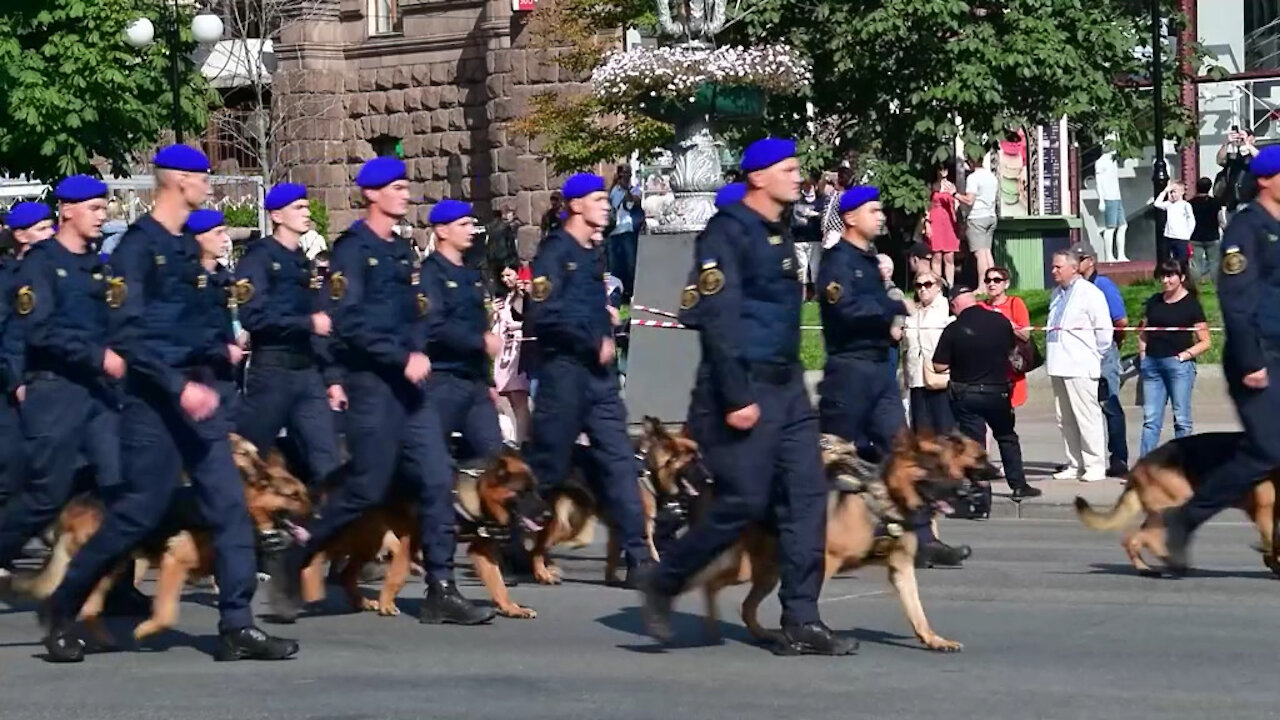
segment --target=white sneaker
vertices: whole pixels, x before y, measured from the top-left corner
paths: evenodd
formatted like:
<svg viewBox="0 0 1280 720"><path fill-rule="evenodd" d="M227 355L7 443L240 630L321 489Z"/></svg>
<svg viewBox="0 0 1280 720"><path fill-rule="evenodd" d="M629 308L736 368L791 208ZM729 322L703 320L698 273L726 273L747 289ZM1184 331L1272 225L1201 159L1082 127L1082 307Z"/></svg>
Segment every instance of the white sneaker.
<svg viewBox="0 0 1280 720"><path fill-rule="evenodd" d="M1086 483L1102 481L1106 479L1106 476L1105 472L1095 472L1091 473L1087 472L1080 476L1079 480Z"/></svg>
<svg viewBox="0 0 1280 720"><path fill-rule="evenodd" d="M1054 473L1051 477L1056 480L1074 480L1080 478L1081 474L1079 470L1070 467L1061 471Z"/></svg>

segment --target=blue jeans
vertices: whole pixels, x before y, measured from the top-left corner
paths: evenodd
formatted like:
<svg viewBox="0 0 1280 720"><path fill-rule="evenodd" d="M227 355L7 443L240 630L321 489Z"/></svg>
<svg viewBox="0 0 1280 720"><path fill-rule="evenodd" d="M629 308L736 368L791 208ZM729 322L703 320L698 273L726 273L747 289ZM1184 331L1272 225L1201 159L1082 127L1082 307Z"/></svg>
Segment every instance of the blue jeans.
<svg viewBox="0 0 1280 720"><path fill-rule="evenodd" d="M1144 456L1158 446L1163 423L1166 401L1172 399L1175 437L1180 438L1192 433L1191 397L1196 375L1196 363L1192 361L1183 362L1174 357L1157 358L1143 357L1140 372L1143 384L1144 410L1144 422L1139 455Z"/></svg>
<svg viewBox="0 0 1280 720"><path fill-rule="evenodd" d="M1099 398L1105 418L1109 459L1109 466L1128 466L1129 456L1127 446L1125 418L1119 396L1120 386L1119 376L1120 372L1119 349L1114 343L1103 357L1101 363L1101 377L1099 385Z"/></svg>

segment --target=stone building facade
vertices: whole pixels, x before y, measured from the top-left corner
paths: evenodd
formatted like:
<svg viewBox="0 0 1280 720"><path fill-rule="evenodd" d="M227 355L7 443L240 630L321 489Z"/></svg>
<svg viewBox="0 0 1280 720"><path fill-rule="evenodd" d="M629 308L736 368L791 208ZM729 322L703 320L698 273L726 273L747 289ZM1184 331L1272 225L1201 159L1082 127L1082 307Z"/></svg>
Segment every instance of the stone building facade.
<svg viewBox="0 0 1280 720"><path fill-rule="evenodd" d="M428 211L442 196L471 200L482 223L510 206L523 226L519 238L526 253L536 241L538 221L549 204L550 191L562 178L554 177L526 139L508 131L509 123L529 111L530 98L541 92L586 89L561 73L554 52L529 47L528 12L512 12L512 0L318 0L319 6L305 20L287 25L276 48L279 76L290 80L276 83L278 107L297 117L280 151L292 181L304 183L329 206L331 235L358 217L360 197L352 182L360 164L378 154L402 153L408 168L415 207L407 219L418 237L426 236Z"/></svg>

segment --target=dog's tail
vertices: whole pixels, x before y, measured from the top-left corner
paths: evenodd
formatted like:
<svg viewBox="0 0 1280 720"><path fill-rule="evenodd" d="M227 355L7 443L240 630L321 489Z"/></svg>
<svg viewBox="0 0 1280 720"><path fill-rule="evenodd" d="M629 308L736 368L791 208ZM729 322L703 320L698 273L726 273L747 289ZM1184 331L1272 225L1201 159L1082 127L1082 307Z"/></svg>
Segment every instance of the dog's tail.
<svg viewBox="0 0 1280 720"><path fill-rule="evenodd" d="M554 504L553 508L555 516L554 521L571 533L562 543L571 548L579 548L587 546L593 542L596 525L596 520L592 513L586 512L570 499L566 498L560 498Z"/></svg>
<svg viewBox="0 0 1280 720"><path fill-rule="evenodd" d="M62 581L69 566L73 554L71 547L73 540L69 533L64 532L59 534L44 565L39 571L13 574L12 586L15 591L25 596L39 600L47 599Z"/></svg>
<svg viewBox="0 0 1280 720"><path fill-rule="evenodd" d="M1136 488L1126 487L1111 510L1106 512L1095 511L1084 498L1077 496L1075 500L1075 506L1077 514L1082 523L1089 529L1103 531L1118 529L1129 524L1139 517L1143 511L1142 505Z"/></svg>

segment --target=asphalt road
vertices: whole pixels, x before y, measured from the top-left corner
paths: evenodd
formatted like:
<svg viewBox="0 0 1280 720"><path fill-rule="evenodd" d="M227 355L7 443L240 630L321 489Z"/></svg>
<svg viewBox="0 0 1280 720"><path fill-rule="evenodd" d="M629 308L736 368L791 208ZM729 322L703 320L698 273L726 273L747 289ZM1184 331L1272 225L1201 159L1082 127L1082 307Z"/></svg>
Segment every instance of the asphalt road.
<svg viewBox="0 0 1280 720"><path fill-rule="evenodd" d="M660 651L640 634L635 594L598 585L600 549L590 547L566 560L569 582L554 589L523 584L513 591L517 600L539 609L537 620L502 620L481 628L426 627L409 617L383 618L368 614L305 618L287 631L302 640L302 655L289 662L217 664L208 655L216 619L207 594L193 591L184 605L180 632L168 634L159 649L98 654L77 667L43 664L33 613L0 606L0 718L196 719L377 718L556 719L580 718L738 720L749 717L938 719L975 718L1206 718L1275 716L1280 700L1274 676L1276 637L1280 635L1280 584L1261 569L1247 526L1215 523L1202 531L1192 559L1206 570L1180 580L1139 577L1128 568L1114 536L1088 533L1073 522L1021 519L947 523L946 538L973 544L976 553L964 569L921 571L922 598L935 630L966 645L961 655L935 654L919 648L880 568L834 579L825 589L821 608L830 626L849 630L863 642L858 656L842 658L779 658L749 642L735 615L740 591L722 598L725 644L701 646L701 599L690 596L681 603L677 629L687 646ZM422 585L414 581L402 593L404 609L415 610ZM776 622L777 605L770 602L761 617ZM465 592L480 597L483 588L468 580ZM118 635L126 637L130 626L115 626Z"/></svg>

